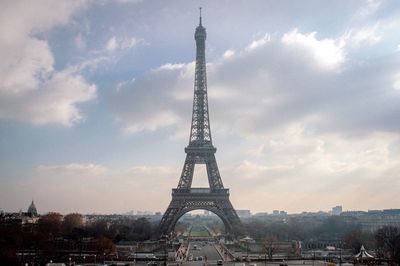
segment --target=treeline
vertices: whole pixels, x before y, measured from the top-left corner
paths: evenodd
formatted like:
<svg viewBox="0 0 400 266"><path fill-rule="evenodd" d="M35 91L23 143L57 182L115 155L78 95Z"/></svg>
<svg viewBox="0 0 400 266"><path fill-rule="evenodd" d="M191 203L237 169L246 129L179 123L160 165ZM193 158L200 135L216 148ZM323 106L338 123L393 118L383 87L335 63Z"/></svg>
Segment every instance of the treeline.
<svg viewBox="0 0 400 266"><path fill-rule="evenodd" d="M315 240L327 240L342 239L347 234L354 231L360 230L360 225L356 222L347 220L340 216L329 216L331 217L311 218L306 219L301 217L288 218L286 221L277 221L254 219L250 220L244 224L246 233L257 240L261 240L267 237L274 237L281 241L294 240L300 240L304 241L312 239Z"/></svg>
<svg viewBox="0 0 400 266"><path fill-rule="evenodd" d="M276 241L289 241L293 240L300 241L304 243L321 243L328 241L336 242L340 248L351 249L354 254L358 253L363 244L369 250L373 250L378 258L387 259L388 261L400 264L400 227L386 226L374 232L363 231L360 224L353 220L349 220L340 216L325 217L313 219L295 218L290 218L285 221L267 221L253 219L243 224L248 235L267 246Z"/></svg>
<svg viewBox="0 0 400 266"><path fill-rule="evenodd" d="M0 265L14 265L21 262L26 254L36 257L36 259L46 260L62 256L62 253L69 252L94 254L98 254L102 256L112 256L116 250L115 244L121 241L142 241L150 239L156 235L157 226L150 223L147 219L143 218L134 219L124 217L109 219L105 218L86 221L81 214L74 213L63 216L58 213L49 213L40 217L37 223L31 223L23 224L17 220L4 219L4 217L0 217Z"/></svg>

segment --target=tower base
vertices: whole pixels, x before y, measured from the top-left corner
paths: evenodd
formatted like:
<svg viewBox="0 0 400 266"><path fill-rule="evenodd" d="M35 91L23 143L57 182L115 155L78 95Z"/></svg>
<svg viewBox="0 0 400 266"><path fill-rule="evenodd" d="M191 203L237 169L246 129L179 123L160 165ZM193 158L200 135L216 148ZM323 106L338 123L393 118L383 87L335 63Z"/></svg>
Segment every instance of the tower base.
<svg viewBox="0 0 400 266"><path fill-rule="evenodd" d="M229 199L229 189L224 189L212 190L208 188L193 188L189 189L172 189L172 199L165 213L164 214L160 224L159 231L161 235L166 235L173 231L176 224L180 217L181 217L186 213L195 210L201 209L210 211L218 216L224 224L226 231L226 233L233 234L237 233L241 228L242 224L233 207Z"/></svg>

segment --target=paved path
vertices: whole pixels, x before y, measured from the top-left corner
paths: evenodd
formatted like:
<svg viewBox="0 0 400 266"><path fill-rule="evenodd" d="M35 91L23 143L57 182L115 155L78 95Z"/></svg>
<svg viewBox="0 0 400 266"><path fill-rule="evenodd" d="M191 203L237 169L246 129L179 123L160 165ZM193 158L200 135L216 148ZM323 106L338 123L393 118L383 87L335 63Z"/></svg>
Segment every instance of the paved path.
<svg viewBox="0 0 400 266"><path fill-rule="evenodd" d="M207 258L207 262L216 262L221 259L220 255L217 251L215 247L213 242L212 242L191 241L189 245L189 249L188 258L187 258L190 262L191 258L195 262L196 258L203 257L204 263Z"/></svg>

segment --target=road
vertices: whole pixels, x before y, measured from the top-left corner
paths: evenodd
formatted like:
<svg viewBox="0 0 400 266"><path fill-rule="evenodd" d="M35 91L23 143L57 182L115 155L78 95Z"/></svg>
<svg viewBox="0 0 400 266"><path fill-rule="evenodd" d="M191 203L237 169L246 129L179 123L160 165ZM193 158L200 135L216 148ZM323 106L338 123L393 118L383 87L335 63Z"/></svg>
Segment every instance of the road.
<svg viewBox="0 0 400 266"><path fill-rule="evenodd" d="M213 242L197 241L191 241L189 244L189 250L187 258L188 261L194 261L201 260L201 259L210 263L215 262L216 262L221 259L220 255L217 251L215 247Z"/></svg>

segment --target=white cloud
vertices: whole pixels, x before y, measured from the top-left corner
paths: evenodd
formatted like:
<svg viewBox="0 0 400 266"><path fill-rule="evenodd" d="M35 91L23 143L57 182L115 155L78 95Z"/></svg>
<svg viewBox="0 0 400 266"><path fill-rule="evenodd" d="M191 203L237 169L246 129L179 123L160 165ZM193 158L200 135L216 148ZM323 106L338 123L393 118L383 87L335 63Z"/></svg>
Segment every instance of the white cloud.
<svg viewBox="0 0 400 266"><path fill-rule="evenodd" d="M0 64L0 89L2 93L17 94L37 88L41 80L48 78L51 74L53 70L54 59L47 42L33 38L28 38L23 42L19 43L12 42L8 45L4 41L2 46L0 43L0 52L3 56L4 60Z"/></svg>
<svg viewBox="0 0 400 266"><path fill-rule="evenodd" d="M112 36L107 42L105 48L106 51L110 52L114 52L118 50L128 50L133 48L137 46L137 45L141 45L147 43L142 39L137 39L133 37L129 38L117 38L116 36Z"/></svg>
<svg viewBox="0 0 400 266"><path fill-rule="evenodd" d="M305 34L299 33L297 29L295 29L288 33L284 34L282 38L282 42L287 45L295 45L300 46L306 48L308 52L312 54L314 58L321 66L333 69L337 69L345 60L345 57L342 45L333 39L324 39L320 40L316 39L316 32Z"/></svg>
<svg viewBox="0 0 400 266"><path fill-rule="evenodd" d="M183 64L174 64L169 63L162 65L157 69L154 71L161 70L173 70L182 69L187 65Z"/></svg>
<svg viewBox="0 0 400 266"><path fill-rule="evenodd" d="M113 37L109 39L106 45L106 50L110 51L114 51L117 47L117 43L116 38L114 35Z"/></svg>
<svg viewBox="0 0 400 266"><path fill-rule="evenodd" d="M70 126L83 118L75 104L88 101L96 98L96 87L90 84L78 73L70 69L54 70L54 58L47 41L36 37L39 33L44 32L57 25L68 23L73 13L86 6L85 1L39 1L34 4L23 1L2 3L0 19L0 55L2 59L0 63L0 118L7 119L13 119L38 124L59 123L65 126Z"/></svg>
<svg viewBox="0 0 400 266"><path fill-rule="evenodd" d="M381 5L382 1L380 0L367 0L365 5L358 9L354 16L354 19L364 19L377 11Z"/></svg>
<svg viewBox="0 0 400 266"><path fill-rule="evenodd" d="M388 65L376 65L377 61L365 61L360 65L348 54L350 64L346 65L345 55L348 51L341 38L317 40L316 33L303 34L295 30L283 35L281 40L270 40L268 45L260 46L256 49L245 49L219 58L207 65L210 103L213 130L223 130L241 135L257 135L289 125L294 122L302 122L311 130L323 132L327 131L342 134L368 134L381 131L396 131L398 127L389 114L400 112L396 104L399 95L390 95L397 70ZM155 130L165 127L172 127L181 132L180 122L185 121L190 122L191 106L193 92L194 62L186 64L165 64L130 82L119 88L112 99L112 110L123 124L127 132L137 132L143 130ZM379 88L386 93L381 93L374 88ZM341 71L330 71L338 68Z"/></svg>
<svg viewBox="0 0 400 266"><path fill-rule="evenodd" d="M37 167L37 171L42 174L44 173L53 175L54 178L57 178L57 176L72 175L100 175L106 173L107 169L104 166L96 164L86 164L70 163L72 164L58 165L41 165Z"/></svg>
<svg viewBox="0 0 400 266"><path fill-rule="evenodd" d="M380 23L376 23L374 26L364 27L360 29L349 31L344 38L345 41L348 42L356 48L367 45L370 46L374 45L378 43L382 40L382 36L377 32L382 32L383 28L378 24Z"/></svg>
<svg viewBox="0 0 400 266"><path fill-rule="evenodd" d="M246 48L246 50L250 51L251 50L257 49L259 47L263 46L271 40L271 37L267 32L262 38L258 39L255 40L250 43Z"/></svg>
<svg viewBox="0 0 400 266"><path fill-rule="evenodd" d="M224 58L228 58L234 55L235 53L235 51L230 49L228 50L226 50L223 55Z"/></svg>

